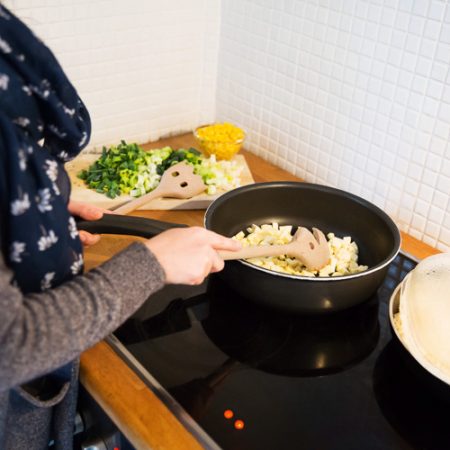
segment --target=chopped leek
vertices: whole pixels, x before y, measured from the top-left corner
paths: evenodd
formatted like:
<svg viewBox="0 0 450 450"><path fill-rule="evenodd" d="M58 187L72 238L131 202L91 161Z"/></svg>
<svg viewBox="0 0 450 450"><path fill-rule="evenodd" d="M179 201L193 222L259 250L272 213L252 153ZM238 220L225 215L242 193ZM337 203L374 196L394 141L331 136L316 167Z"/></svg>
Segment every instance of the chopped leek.
<svg viewBox="0 0 450 450"><path fill-rule="evenodd" d="M207 193L212 196L219 190L228 190L239 186L241 168L235 161L217 161L214 155L209 158L204 158L199 151L193 148L175 150L169 147L147 151L142 150L136 143L128 144L123 140L119 145L110 147L109 149L103 148L100 158L86 170L82 170L78 175L88 187L111 198L126 194L138 197L156 188L164 171L183 160L194 167L194 172L200 175L207 186Z"/></svg>

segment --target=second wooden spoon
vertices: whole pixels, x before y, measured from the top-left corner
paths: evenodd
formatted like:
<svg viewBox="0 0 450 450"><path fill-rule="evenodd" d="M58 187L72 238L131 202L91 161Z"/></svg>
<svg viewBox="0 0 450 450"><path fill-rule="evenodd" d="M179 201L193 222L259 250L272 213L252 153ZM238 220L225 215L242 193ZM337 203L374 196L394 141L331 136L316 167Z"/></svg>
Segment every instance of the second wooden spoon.
<svg viewBox="0 0 450 450"><path fill-rule="evenodd" d="M172 166L165 171L161 177L159 185L152 191L115 209L114 212L121 214L126 214L157 198L165 197L180 198L190 198L205 191L206 187L200 175L194 174L193 167L183 162L181 162Z"/></svg>

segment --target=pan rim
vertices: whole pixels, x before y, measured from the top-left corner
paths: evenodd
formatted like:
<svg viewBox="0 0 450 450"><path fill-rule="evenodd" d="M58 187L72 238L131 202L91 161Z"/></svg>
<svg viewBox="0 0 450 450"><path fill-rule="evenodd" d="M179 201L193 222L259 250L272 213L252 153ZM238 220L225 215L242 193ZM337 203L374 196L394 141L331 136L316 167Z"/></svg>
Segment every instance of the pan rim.
<svg viewBox="0 0 450 450"><path fill-rule="evenodd" d="M400 251L402 239L399 229L389 215L376 205L361 197L343 190L324 185L304 182L286 181L276 181L272 182L263 182L242 186L234 189L223 194L211 203L207 208L204 215L204 227L210 230L208 221L213 211L225 201L229 198L239 194L242 191L250 191L258 189L274 187L301 187L307 190L311 189L332 193L350 198L354 201L367 207L380 217L388 227L392 234L394 241L393 249L387 257L375 266L365 271L354 274L331 277L312 277L288 274L267 269L243 260L238 260L234 261L248 267L265 273L269 275L297 280L317 282L338 282L363 277L381 270L390 264L396 257Z"/></svg>

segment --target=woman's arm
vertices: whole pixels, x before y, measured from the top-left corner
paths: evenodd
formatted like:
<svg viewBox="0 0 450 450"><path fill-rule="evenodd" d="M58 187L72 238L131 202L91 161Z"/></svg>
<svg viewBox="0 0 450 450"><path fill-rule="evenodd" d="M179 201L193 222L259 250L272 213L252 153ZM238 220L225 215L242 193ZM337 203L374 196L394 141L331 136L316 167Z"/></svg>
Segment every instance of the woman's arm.
<svg viewBox="0 0 450 450"><path fill-rule="evenodd" d="M38 294L23 295L19 289L10 284L13 272L6 266L0 251L0 391L5 390L51 371L70 361L112 332L142 304L147 297L163 286L165 278L164 270L146 246L141 243L135 243L97 268L54 289Z"/></svg>
<svg viewBox="0 0 450 450"><path fill-rule="evenodd" d="M70 361L112 332L126 319L137 310L150 295L167 283L182 284L200 284L209 273L221 270L225 264L216 250L238 250L242 247L238 242L199 227L170 229L143 243L135 243L100 266L57 287L42 293L25 295L11 284L12 273L5 263L0 253L0 391L5 390L51 371Z"/></svg>

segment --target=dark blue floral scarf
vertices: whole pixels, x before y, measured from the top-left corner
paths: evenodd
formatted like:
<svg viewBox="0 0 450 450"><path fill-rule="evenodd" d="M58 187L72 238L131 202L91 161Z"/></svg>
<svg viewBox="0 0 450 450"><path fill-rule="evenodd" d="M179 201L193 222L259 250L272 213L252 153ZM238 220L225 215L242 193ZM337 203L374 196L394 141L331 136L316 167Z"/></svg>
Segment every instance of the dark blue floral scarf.
<svg viewBox="0 0 450 450"><path fill-rule="evenodd" d="M75 223L67 209L70 190L70 182L62 164L75 157L88 142L90 135L90 119L86 109L52 53L26 26L4 7L0 6L0 202L2 247L6 262L14 272L14 281L24 293L42 291L58 285L81 272L83 267L82 249Z"/></svg>

